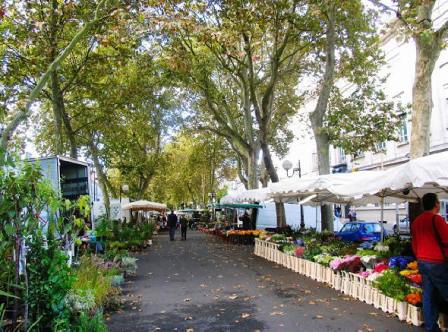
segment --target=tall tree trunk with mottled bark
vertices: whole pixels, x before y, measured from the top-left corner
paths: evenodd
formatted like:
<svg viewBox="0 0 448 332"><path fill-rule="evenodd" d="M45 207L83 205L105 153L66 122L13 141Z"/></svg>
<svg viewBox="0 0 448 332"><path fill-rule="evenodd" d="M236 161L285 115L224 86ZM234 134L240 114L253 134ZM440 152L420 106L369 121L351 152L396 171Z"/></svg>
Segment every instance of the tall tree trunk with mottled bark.
<svg viewBox="0 0 448 332"><path fill-rule="evenodd" d="M446 21L438 31L432 31L432 14L435 1L423 1L417 7L417 20L420 26L420 31L413 36L416 48L416 52L415 75L413 88L412 113L412 126L410 146L410 152L411 158L421 157L430 153L430 133L431 117L433 105L432 96L432 74L437 60L446 40L448 28L448 21Z"/></svg>
<svg viewBox="0 0 448 332"><path fill-rule="evenodd" d="M330 142L329 137L324 128L324 118L327 111L330 95L334 82L335 60L335 49L336 45L335 36L335 25L333 12L334 8L329 8L327 15L326 48L326 59L325 68L321 84L322 84L318 99L314 111L310 115L310 120L316 143L316 149L318 160L318 166L319 174L330 174L330 165L329 152ZM322 204L321 209L321 220L322 230L333 230L333 214L331 205Z"/></svg>

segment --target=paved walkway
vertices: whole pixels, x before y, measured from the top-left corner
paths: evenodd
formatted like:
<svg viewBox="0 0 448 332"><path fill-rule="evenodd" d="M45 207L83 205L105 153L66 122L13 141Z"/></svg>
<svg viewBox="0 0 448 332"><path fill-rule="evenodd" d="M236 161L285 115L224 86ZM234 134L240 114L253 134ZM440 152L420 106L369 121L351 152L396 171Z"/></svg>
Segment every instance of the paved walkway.
<svg viewBox="0 0 448 332"><path fill-rule="evenodd" d="M138 276L126 284L124 295L126 303L122 310L112 315L108 323L111 332L142 331L322 331L422 331L420 329L407 325L367 304L352 299L324 285L253 255L253 247L226 244L214 237L195 232L189 232L187 241L179 241L180 234L176 234L176 241L170 242L166 234L159 235L155 238L153 246L138 256Z"/></svg>

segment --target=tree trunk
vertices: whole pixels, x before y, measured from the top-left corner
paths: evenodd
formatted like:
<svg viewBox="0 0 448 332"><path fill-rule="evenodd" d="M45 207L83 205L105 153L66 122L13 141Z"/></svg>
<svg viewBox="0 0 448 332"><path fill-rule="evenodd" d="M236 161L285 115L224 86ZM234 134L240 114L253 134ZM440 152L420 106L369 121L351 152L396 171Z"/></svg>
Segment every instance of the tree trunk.
<svg viewBox="0 0 448 332"><path fill-rule="evenodd" d="M257 149L252 148L248 156L248 189L257 189L258 187L258 182L257 161Z"/></svg>
<svg viewBox="0 0 448 332"><path fill-rule="evenodd" d="M65 130L70 146L70 157L77 159L77 146L74 132L71 125L70 119L67 114L65 110L65 104L62 91L60 87L58 74L57 69L51 73L51 81L52 103L53 113L55 121L55 134L56 152L61 155L64 154L63 136L62 129L62 124L64 124Z"/></svg>
<svg viewBox="0 0 448 332"><path fill-rule="evenodd" d="M335 29L333 12L334 8L329 8L326 35L326 62L325 69L322 81L322 85L316 105L315 110L310 115L310 119L316 143L316 148L318 159L318 166L319 174L321 175L330 173L329 149L330 143L328 135L324 130L323 126L323 122L328 106L330 95L334 82L335 58ZM331 206L327 205L321 205L321 220L322 230L328 230L333 231L333 215Z"/></svg>
<svg viewBox="0 0 448 332"><path fill-rule="evenodd" d="M413 89L412 114L412 126L410 146L410 155L412 159L420 157L429 154L430 150L430 133L431 115L433 106L432 95L432 75L435 64L440 54L440 47L434 35L428 43L428 36L420 34L414 38L416 46L416 52L415 75Z"/></svg>
<svg viewBox="0 0 448 332"><path fill-rule="evenodd" d="M93 161L96 172L98 174L98 178L103 195L104 202L106 213L106 217L110 219L110 201L107 177L102 168L102 166L99 160L98 151L94 143L90 143L89 148Z"/></svg>
<svg viewBox="0 0 448 332"><path fill-rule="evenodd" d="M260 141L261 147L263 154L263 161L270 178L272 182L279 182L279 178L276 170L274 166L270 152L269 145L267 144L267 140L265 135L261 135L262 137ZM276 207L277 227L281 228L286 227L286 220L284 204L283 202L275 202Z"/></svg>

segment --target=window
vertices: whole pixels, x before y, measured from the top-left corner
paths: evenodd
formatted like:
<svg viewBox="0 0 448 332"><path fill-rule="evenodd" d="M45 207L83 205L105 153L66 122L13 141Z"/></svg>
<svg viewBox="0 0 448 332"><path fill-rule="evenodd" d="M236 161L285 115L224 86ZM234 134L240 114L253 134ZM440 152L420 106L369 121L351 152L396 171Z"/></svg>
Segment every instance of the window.
<svg viewBox="0 0 448 332"><path fill-rule="evenodd" d="M365 232L368 233L379 233L381 232L381 228L379 224L365 224L364 227Z"/></svg>
<svg viewBox="0 0 448 332"><path fill-rule="evenodd" d="M376 143L375 145L375 149L377 152L381 152L386 150L386 142L382 141L384 142Z"/></svg>
<svg viewBox="0 0 448 332"><path fill-rule="evenodd" d="M399 117L401 118L401 122L399 130L399 142L404 144L409 142L408 132L407 119L407 115L405 114L403 114Z"/></svg>
<svg viewBox="0 0 448 332"><path fill-rule="evenodd" d="M340 232L345 233L355 232L359 230L360 226L359 224L358 224L349 223L344 225Z"/></svg>
<svg viewBox="0 0 448 332"><path fill-rule="evenodd" d="M365 155L363 151L358 151L353 154L353 159L363 158Z"/></svg>
<svg viewBox="0 0 448 332"><path fill-rule="evenodd" d="M337 149L337 163L341 164L342 163L346 162L346 155L344 149L343 149L339 147Z"/></svg>

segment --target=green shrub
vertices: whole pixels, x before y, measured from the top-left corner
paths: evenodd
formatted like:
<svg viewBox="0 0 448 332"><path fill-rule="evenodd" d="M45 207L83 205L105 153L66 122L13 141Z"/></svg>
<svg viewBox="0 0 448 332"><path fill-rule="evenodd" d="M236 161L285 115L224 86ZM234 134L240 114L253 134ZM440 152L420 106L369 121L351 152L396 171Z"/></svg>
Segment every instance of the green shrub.
<svg viewBox="0 0 448 332"><path fill-rule="evenodd" d="M376 279L375 286L385 295L393 298L400 301L403 301L405 296L410 293L410 287L407 282L405 278L398 274L396 270L392 269L387 269L389 270L384 271L382 275Z"/></svg>
<svg viewBox="0 0 448 332"><path fill-rule="evenodd" d="M107 332L107 326L104 321L102 311L97 311L93 317L92 317L87 313L83 312L81 313L73 330L77 332Z"/></svg>
<svg viewBox="0 0 448 332"><path fill-rule="evenodd" d="M87 256L83 256L80 261L80 264L76 272L76 279L73 285L73 289L74 289L76 293L91 290L94 296L96 306L99 307L101 306L107 297L112 288L110 279L104 275L104 270L94 263L91 257Z"/></svg>

